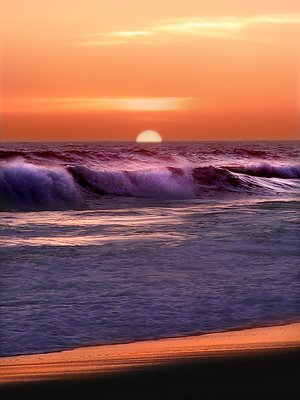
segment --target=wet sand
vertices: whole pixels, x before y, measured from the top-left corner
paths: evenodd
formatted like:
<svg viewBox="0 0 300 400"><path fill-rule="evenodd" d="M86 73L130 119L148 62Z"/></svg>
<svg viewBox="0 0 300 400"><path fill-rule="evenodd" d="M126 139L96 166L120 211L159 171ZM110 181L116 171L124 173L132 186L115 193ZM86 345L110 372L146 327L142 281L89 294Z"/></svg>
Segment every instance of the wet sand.
<svg viewBox="0 0 300 400"><path fill-rule="evenodd" d="M54 353L8 357L2 357L0 364L0 394L8 399L34 398L117 399L193 399L199 398L210 399L257 398L269 396L276 398L298 398L300 393L300 381L298 376L300 363L300 323L286 325L226 332L187 337L145 341L126 344L86 347Z"/></svg>

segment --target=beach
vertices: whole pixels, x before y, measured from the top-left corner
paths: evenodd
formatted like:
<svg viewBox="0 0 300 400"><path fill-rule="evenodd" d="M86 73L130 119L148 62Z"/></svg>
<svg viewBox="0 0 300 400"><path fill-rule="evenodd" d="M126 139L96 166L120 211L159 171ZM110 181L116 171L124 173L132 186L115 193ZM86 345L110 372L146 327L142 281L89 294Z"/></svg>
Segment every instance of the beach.
<svg viewBox="0 0 300 400"><path fill-rule="evenodd" d="M1 391L5 398L66 398L70 395L74 398L85 398L86 393L90 393L87 398L97 398L101 395L106 399L194 398L203 393L209 398L258 398L252 396L272 394L274 399L279 394L294 398L299 394L300 386L296 367L300 360L300 322L286 325L256 328L186 337L153 340L113 345L93 346L52 353L5 357L1 358Z"/></svg>

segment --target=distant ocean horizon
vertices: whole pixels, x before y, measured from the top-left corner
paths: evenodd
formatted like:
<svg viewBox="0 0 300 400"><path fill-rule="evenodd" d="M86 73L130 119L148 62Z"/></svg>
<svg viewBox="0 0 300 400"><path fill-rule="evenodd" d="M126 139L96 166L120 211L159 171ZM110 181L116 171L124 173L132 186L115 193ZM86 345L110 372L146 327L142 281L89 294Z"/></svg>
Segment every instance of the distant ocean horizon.
<svg viewBox="0 0 300 400"><path fill-rule="evenodd" d="M94 344L117 343L282 323L299 320L300 314L300 261L300 141L206 142L166 142L158 144L123 142L4 142L0 144L1 286L1 356L45 352Z"/></svg>

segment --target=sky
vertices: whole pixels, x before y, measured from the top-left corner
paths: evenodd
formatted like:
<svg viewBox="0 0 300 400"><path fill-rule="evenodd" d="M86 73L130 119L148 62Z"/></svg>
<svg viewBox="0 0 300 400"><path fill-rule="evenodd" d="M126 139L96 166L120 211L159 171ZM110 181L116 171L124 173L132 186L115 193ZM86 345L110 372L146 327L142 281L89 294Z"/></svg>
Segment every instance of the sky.
<svg viewBox="0 0 300 400"><path fill-rule="evenodd" d="M141 131L151 129L159 132L164 140L300 140L300 4L298 0L212 0L208 1L188 0L3 0L0 7L1 45L0 63L1 71L1 140L11 141L90 140L134 140Z"/></svg>

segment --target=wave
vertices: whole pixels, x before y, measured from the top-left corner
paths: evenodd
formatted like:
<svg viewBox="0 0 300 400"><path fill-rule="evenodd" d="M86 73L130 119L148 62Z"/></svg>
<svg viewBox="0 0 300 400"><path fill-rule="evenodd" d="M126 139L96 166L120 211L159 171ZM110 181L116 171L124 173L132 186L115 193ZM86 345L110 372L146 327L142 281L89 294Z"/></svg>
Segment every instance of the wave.
<svg viewBox="0 0 300 400"><path fill-rule="evenodd" d="M35 165L17 161L1 165L0 170L0 210L9 210L13 209L20 210L52 210L73 208L79 206L81 202L81 196L71 175L61 167L48 167Z"/></svg>
<svg viewBox="0 0 300 400"><path fill-rule="evenodd" d="M266 162L262 163L249 165L233 166L226 166L227 170L237 173L247 174L247 175L260 177L271 178L295 179L300 179L300 166L276 166Z"/></svg>
<svg viewBox="0 0 300 400"><path fill-rule="evenodd" d="M145 198L178 199L182 199L195 198L196 196L191 176L186 171L180 170L180 174L176 168L157 168L148 170L136 171L128 171L124 170L118 171L98 171L82 166L70 167L67 169L72 175L74 179L80 186L89 191L99 194Z"/></svg>
<svg viewBox="0 0 300 400"><path fill-rule="evenodd" d="M93 200L98 200L103 196L113 196L158 199L192 199L210 195L217 197L219 193L253 194L262 193L270 194L280 192L299 191L300 166L277 166L265 163L253 165L212 166L196 166L190 165L183 167L179 166L159 167L143 170L100 170L81 165L57 166L32 164L25 161L16 160L3 162L0 166L0 210L54 210L73 209L85 207L93 207Z"/></svg>
<svg viewBox="0 0 300 400"><path fill-rule="evenodd" d="M233 154L238 155L250 157L256 157L263 158L267 156L267 152L263 150L259 150L240 148L237 148L233 149Z"/></svg>

